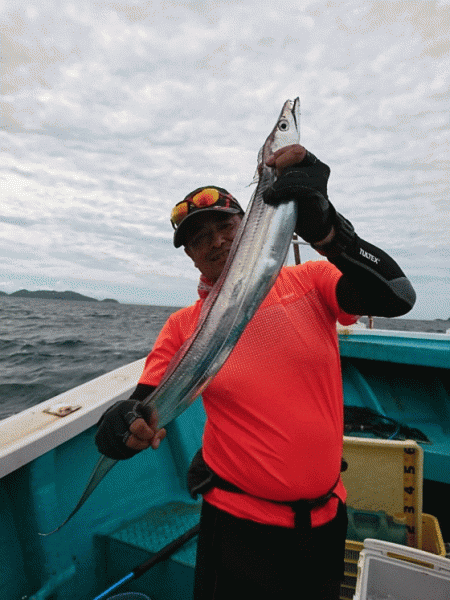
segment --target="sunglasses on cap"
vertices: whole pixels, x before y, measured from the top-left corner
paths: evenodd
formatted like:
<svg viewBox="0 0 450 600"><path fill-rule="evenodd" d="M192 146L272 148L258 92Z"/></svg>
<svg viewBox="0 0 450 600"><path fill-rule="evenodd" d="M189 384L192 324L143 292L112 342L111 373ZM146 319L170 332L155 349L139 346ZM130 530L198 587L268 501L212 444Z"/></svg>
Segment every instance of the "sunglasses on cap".
<svg viewBox="0 0 450 600"><path fill-rule="evenodd" d="M188 195L180 202L176 204L171 213L171 224L175 231L174 238L174 244L176 248L183 244L181 227L190 216L202 210L218 211L233 214L244 213L242 208L234 197L223 188L210 186L196 189Z"/></svg>

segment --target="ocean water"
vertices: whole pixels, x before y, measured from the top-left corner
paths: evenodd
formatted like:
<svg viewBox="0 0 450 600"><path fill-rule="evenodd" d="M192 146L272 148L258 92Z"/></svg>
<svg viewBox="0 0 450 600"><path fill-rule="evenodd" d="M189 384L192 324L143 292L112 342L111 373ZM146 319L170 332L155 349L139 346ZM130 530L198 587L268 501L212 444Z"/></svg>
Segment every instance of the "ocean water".
<svg viewBox="0 0 450 600"><path fill-rule="evenodd" d="M123 365L146 356L151 348L163 324L176 307L129 305L106 303L17 298L0 296L0 419L5 418ZM450 321L425 321L375 318L375 327L380 328L440 332L445 332L450 326Z"/></svg>
<svg viewBox="0 0 450 600"><path fill-rule="evenodd" d="M0 420L39 403L96 377L147 355L153 344L163 324L176 307L146 306L98 302L86 302L0 297Z"/></svg>

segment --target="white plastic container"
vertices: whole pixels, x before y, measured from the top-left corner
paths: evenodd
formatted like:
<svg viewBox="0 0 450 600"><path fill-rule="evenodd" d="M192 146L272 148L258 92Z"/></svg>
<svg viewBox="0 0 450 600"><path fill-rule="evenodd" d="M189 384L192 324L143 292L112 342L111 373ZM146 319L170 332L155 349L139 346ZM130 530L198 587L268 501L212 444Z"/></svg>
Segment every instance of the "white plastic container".
<svg viewBox="0 0 450 600"><path fill-rule="evenodd" d="M373 539L366 539L358 563L358 577L354 600L450 600L450 560L418 549Z"/></svg>

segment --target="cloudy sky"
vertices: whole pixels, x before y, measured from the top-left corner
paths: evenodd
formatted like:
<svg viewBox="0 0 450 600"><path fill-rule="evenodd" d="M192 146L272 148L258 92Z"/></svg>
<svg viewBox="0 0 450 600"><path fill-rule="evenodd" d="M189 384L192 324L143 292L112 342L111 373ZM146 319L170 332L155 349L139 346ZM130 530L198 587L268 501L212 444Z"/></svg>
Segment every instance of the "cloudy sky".
<svg viewBox="0 0 450 600"><path fill-rule="evenodd" d="M0 290L10 293L21 288L71 290L99 298L111 297L130 303L183 305L196 299L197 272L182 250L174 250L168 215L173 204L198 185L213 183L227 188L247 206L258 150L273 127L284 100L300 96L302 107L302 143L332 167L328 194L339 211L352 221L359 235L391 253L412 280L418 293L418 302L408 318L450 318L449 104L450 98L450 1L384 1L232 0L184 1L6 0L0 3L1 50ZM310 249L302 249L302 260L321 258Z"/></svg>

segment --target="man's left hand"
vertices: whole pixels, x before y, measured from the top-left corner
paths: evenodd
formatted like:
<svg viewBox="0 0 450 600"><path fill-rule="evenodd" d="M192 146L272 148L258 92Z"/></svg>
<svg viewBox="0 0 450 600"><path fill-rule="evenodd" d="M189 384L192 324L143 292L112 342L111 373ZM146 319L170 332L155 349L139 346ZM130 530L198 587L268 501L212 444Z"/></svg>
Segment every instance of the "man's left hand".
<svg viewBox="0 0 450 600"><path fill-rule="evenodd" d="M275 168L279 176L271 188L266 191L265 200L268 204L275 205L295 199L298 204L298 215L296 231L305 241L312 244L319 243L328 238L332 232L334 221L335 211L328 199L327 190L327 184L331 169L300 145L292 145L279 150L266 160L266 164Z"/></svg>

